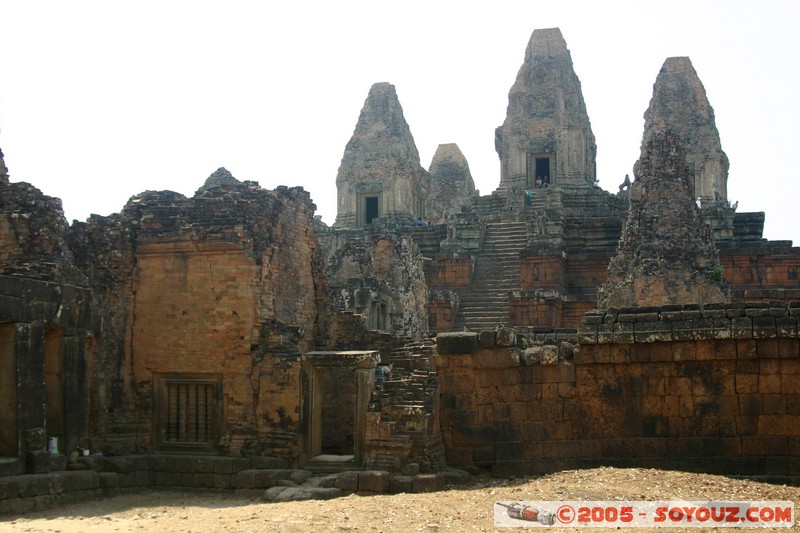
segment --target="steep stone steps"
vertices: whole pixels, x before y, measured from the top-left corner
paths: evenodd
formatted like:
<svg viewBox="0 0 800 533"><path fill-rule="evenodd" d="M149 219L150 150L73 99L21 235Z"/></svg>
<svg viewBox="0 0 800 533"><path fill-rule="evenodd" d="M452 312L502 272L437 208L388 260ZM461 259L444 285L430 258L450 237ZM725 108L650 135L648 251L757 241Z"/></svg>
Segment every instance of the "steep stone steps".
<svg viewBox="0 0 800 533"><path fill-rule="evenodd" d="M466 329L472 331L478 331L486 329L494 329L498 323L508 323L508 293L518 288L520 283L519 252L527 247L527 227L525 223L513 222L488 224L482 250L475 254L475 267L472 285L469 289L460 292L461 300L454 327L458 330Z"/></svg>

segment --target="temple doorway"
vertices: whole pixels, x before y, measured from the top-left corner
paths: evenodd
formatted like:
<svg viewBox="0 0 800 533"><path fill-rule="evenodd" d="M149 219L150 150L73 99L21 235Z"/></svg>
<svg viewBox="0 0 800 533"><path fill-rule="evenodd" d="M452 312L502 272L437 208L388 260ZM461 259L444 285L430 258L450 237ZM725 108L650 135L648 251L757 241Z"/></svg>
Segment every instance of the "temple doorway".
<svg viewBox="0 0 800 533"><path fill-rule="evenodd" d="M379 214L379 205L377 196L369 196L365 198L365 224L371 224L374 219L378 218Z"/></svg>
<svg viewBox="0 0 800 533"><path fill-rule="evenodd" d="M14 323L0 323L0 458L18 457L18 411L16 351L15 347L16 329Z"/></svg>
<svg viewBox="0 0 800 533"><path fill-rule="evenodd" d="M303 367L302 380L303 426L304 439L302 461L305 467L318 472L330 472L349 469L358 469L362 467L365 444L367 407L374 387L375 369L380 359L379 353L375 351L352 351L348 352L310 352L302 356Z"/></svg>
<svg viewBox="0 0 800 533"><path fill-rule="evenodd" d="M535 180L541 180L542 186L548 186L550 183L550 157L535 157Z"/></svg>

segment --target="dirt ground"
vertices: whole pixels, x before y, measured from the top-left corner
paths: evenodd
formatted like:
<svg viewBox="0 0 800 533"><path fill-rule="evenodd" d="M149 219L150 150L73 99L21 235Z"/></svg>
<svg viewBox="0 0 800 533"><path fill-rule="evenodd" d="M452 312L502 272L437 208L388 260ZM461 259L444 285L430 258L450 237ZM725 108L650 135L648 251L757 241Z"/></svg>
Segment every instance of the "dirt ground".
<svg viewBox="0 0 800 533"><path fill-rule="evenodd" d="M352 495L331 500L282 503L268 503L221 493L170 491L151 491L84 502L20 516L0 517L0 531L38 532L42 531L72 533L144 531L151 532L254 532L269 531L292 532L371 532L508 531L514 528L494 528L494 502L499 501L569 501L626 500L630 501L677 500L691 501L710 500L732 501L771 500L794 501L795 521L792 530L800 530L797 513L800 508L800 488L717 476L645 469L599 469L567 471L539 478L516 480L483 480L471 487L433 493L366 496ZM662 531L698 531L710 529L669 528ZM552 531L571 531L543 526Z"/></svg>

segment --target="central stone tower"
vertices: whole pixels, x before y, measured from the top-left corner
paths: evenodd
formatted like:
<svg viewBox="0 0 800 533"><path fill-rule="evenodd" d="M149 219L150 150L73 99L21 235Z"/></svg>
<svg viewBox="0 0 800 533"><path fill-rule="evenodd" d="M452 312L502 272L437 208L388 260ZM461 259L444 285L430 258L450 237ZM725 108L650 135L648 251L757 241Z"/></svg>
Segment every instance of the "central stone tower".
<svg viewBox="0 0 800 533"><path fill-rule="evenodd" d="M593 186L596 178L596 145L578 78L574 71L571 57L559 28L534 30L526 50L524 62L510 91L506 120L496 131L495 144L501 163L501 177L500 188L533 188L539 179L543 185L569 187Z"/></svg>

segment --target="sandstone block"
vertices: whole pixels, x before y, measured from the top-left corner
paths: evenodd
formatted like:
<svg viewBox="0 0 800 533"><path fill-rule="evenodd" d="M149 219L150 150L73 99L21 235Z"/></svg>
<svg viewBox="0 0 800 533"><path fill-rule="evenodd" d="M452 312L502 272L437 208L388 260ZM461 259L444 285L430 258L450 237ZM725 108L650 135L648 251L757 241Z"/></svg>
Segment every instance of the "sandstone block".
<svg viewBox="0 0 800 533"><path fill-rule="evenodd" d="M118 474L109 472L102 472L98 474L99 481L99 485L101 489L115 489L120 487L120 478Z"/></svg>
<svg viewBox="0 0 800 533"><path fill-rule="evenodd" d="M479 333L479 340L481 348L490 349L495 347L496 343L497 335L495 331L488 330L484 330Z"/></svg>
<svg viewBox="0 0 800 533"><path fill-rule="evenodd" d="M421 474L413 477L412 490L415 493L434 492L441 489L441 479L435 474Z"/></svg>
<svg viewBox="0 0 800 533"><path fill-rule="evenodd" d="M346 472L342 472L337 475L335 487L340 490L350 492L354 492L358 490L358 472L352 471L348 471Z"/></svg>
<svg viewBox="0 0 800 533"><path fill-rule="evenodd" d="M275 470L276 469L288 469L289 465L285 459L277 457L259 456L250 457L250 468L255 469Z"/></svg>
<svg viewBox="0 0 800 533"><path fill-rule="evenodd" d="M437 344L437 351L439 355L473 354L479 353L479 342L477 333L469 332L446 332L438 334L436 338Z"/></svg>
<svg viewBox="0 0 800 533"><path fill-rule="evenodd" d="M413 492L413 485L415 476L399 475L391 476L390 483L390 489L389 489L392 494L407 493Z"/></svg>
<svg viewBox="0 0 800 533"><path fill-rule="evenodd" d="M269 488L265 491L262 497L265 501L274 502L283 502L313 500L326 500L342 496L344 494L342 490L335 488L311 487L305 486L291 487L277 486Z"/></svg>
<svg viewBox="0 0 800 533"><path fill-rule="evenodd" d="M374 492L379 493L383 493L389 491L390 481L390 476L389 472L383 471L365 471L358 474L358 491Z"/></svg>
<svg viewBox="0 0 800 533"><path fill-rule="evenodd" d="M26 460L26 472L30 474L40 474L50 472L50 453L45 450L35 450L26 452L25 456Z"/></svg>

